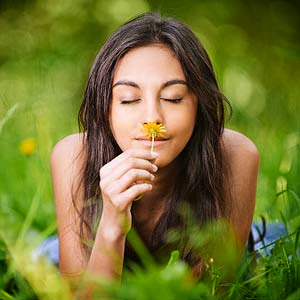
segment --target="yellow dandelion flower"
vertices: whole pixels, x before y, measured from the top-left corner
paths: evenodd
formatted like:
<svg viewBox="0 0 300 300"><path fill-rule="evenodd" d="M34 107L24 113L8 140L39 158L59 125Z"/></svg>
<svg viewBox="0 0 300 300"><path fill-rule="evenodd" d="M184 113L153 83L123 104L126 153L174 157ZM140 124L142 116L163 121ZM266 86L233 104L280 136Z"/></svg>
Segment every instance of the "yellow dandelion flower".
<svg viewBox="0 0 300 300"><path fill-rule="evenodd" d="M36 148L36 142L34 138L25 138L27 139L23 139L19 145L19 150L22 154L27 155L31 155L35 152Z"/></svg>
<svg viewBox="0 0 300 300"><path fill-rule="evenodd" d="M212 265L214 263L214 259L211 257L209 260L209 261Z"/></svg>
<svg viewBox="0 0 300 300"><path fill-rule="evenodd" d="M153 152L154 140L156 137L160 137L165 138L164 132L166 132L167 131L163 125L160 123L151 122L144 124L142 128L141 129L142 131L147 137L152 139L151 152Z"/></svg>
<svg viewBox="0 0 300 300"><path fill-rule="evenodd" d="M163 125L160 123L150 122L145 124L144 124L141 129L144 134L150 139L152 139L151 152L153 152L154 140L156 137L160 137L165 138L164 132L166 132L167 131ZM144 195L145 194L142 194L140 195L133 200L135 201L140 200Z"/></svg>

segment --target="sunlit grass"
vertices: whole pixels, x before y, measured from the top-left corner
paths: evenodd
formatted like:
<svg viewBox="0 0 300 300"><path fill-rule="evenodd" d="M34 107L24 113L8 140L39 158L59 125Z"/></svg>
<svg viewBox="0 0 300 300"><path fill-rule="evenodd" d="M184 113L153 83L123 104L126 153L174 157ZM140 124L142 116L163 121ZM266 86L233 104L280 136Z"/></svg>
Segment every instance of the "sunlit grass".
<svg viewBox="0 0 300 300"><path fill-rule="evenodd" d="M199 282L192 277L190 267L184 262L180 260L178 250L174 250L170 255L169 261L163 265L156 263L141 242L134 230L130 231L128 237L134 248L141 258L144 267L133 265L133 273L125 270L123 275L122 284L106 281L100 278L93 279L98 285L100 291L94 295L108 295L113 299L203 299L219 299L219 297L226 299L288 299L295 299L299 295L300 275L300 248L299 243L300 227L277 240L260 248L255 254L246 254L239 266L236 255L230 243L224 244L223 240L228 241L228 235L224 236L224 226L216 225L197 230L198 237L193 227L187 232L193 245L201 252L210 254L205 260L207 270L205 276ZM25 299L71 299L69 284L61 279L58 269L44 257L34 258L31 254L37 243L30 244L25 241L24 234L32 217L32 213L36 204L33 204L18 240L13 242L5 238L5 233L1 231L0 256L0 269L2 273L2 279L0 283L1 299L17 299L21 295ZM282 214L284 224L289 227L288 222ZM271 249L268 255L262 250L267 248ZM85 287L84 283L79 286L79 290Z"/></svg>
<svg viewBox="0 0 300 300"><path fill-rule="evenodd" d="M241 132L254 141L260 153L261 161L257 190L256 220L263 214L268 221L283 222L289 235L265 247L270 250L270 255L266 255L263 250L257 251L255 261L252 256L247 257L231 281L226 281L217 265L217 253L207 256L208 272L204 280L198 283L191 281L189 267L178 259L178 253L174 251L168 265L158 266L154 264L151 256L131 231L130 236L147 269L135 268L134 274L125 273L122 286L112 284L107 286L108 291L116 299L215 299L221 294L226 299L283 299L296 300L300 299L299 242L300 211L299 158L300 141L299 120L299 53L296 12L291 1L255 4L255 24L251 6L245 8L243 2L235 1L223 4L219 1L189 2L192 9L180 10L180 15L187 20L208 49L222 90L232 103L234 112L233 117L226 126ZM62 281L55 267L43 259L35 261L30 254L42 240L56 232L56 223L49 165L49 155L54 144L64 136L77 131L76 117L91 63L101 43L116 26L137 12L149 9L149 5L144 1L135 1L132 9L123 1L111 2L108 7L106 2L77 0L75 5L72 1L50 3L32 2L21 4L17 1L3 6L0 12L0 50L0 216L0 299L70 299L69 285ZM198 238L200 230L191 232L192 244L202 243ZM207 229L204 239L215 231ZM173 2L166 1L166 6L173 7Z"/></svg>

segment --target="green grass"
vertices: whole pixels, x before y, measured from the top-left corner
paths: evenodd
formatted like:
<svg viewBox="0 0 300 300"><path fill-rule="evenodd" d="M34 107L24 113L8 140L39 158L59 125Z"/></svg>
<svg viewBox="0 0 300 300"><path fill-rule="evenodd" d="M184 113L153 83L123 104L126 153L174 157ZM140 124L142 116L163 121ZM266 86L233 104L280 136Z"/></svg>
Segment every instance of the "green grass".
<svg viewBox="0 0 300 300"><path fill-rule="evenodd" d="M260 153L261 161L258 180L255 219L262 215L269 221L280 221L286 224L288 236L276 242L270 256L260 253L255 263L248 258L240 267L235 278L228 282L222 277L223 271L213 264L205 280L198 283L190 281L188 267L174 256L169 266L157 266L144 270L137 269L135 274L126 274L122 287L111 285L107 289L118 299L200 299L216 299L222 294L225 299L299 299L299 249L300 201L299 166L300 128L299 124L300 94L298 79L300 75L300 58L299 35L295 29L298 25L297 4L292 1L252 1L248 3L236 0L226 2L218 1L189 1L182 10L182 1L135 1L129 10L120 10L122 1L66 1L62 3L37 1L1 1L0 14L0 172L0 299L69 299L69 287L61 281L56 269L45 261L32 262L29 253L46 237L56 233L55 214L49 164L49 158L52 147L61 138L77 131L76 119L89 69L100 46L111 32L126 19L139 12L152 8L179 17L188 23L202 41L212 60L221 89L232 103L234 114L225 126L241 132L254 141ZM36 151L30 155L23 155L19 149L20 143L26 138L33 138L36 142Z"/></svg>
<svg viewBox="0 0 300 300"><path fill-rule="evenodd" d="M227 243L223 245L222 232L215 228L207 228L198 231L198 239L193 230L190 235L198 250L207 254L208 248L215 259L204 259L208 270L202 281L196 281L192 279L189 266L178 258L178 251L172 252L168 263L164 265L155 263L140 243L137 235L131 230L129 237L138 253L142 255L143 267L134 264L132 273L125 270L123 276L122 285L97 278L93 279L102 289L97 295L110 295L111 299L228 299L297 299L300 292L300 248L299 244L300 228L298 223L298 228L290 232L285 236L274 242L263 247L267 248L273 246L269 254L265 254L261 249L256 251L255 255L245 253L245 258L237 269L233 266L238 263L226 236ZM70 286L61 280L57 268L42 257L35 261L29 253L35 247L20 239L14 243L8 242L2 233L0 247L0 269L1 273L0 288L0 299L70 299ZM290 225L284 218L287 229ZM208 247L210 242L213 246L212 250ZM78 288L84 288L83 284Z"/></svg>

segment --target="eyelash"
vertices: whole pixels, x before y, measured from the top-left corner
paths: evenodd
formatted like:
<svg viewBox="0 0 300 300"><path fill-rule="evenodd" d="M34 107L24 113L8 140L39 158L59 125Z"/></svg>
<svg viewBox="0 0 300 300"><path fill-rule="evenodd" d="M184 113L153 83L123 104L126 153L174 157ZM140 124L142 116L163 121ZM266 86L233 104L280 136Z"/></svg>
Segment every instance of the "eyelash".
<svg viewBox="0 0 300 300"><path fill-rule="evenodd" d="M170 99L162 98L161 99L171 102L177 103L181 102L181 101L183 98Z"/></svg>
<svg viewBox="0 0 300 300"><path fill-rule="evenodd" d="M183 98L170 99L162 98L161 99L171 102L177 103L181 102L181 101ZM141 99L136 99L134 100L121 100L121 104L128 104L133 103Z"/></svg>
<svg viewBox="0 0 300 300"><path fill-rule="evenodd" d="M134 100L120 100L120 103L123 104L128 104L133 103L141 99L136 99Z"/></svg>

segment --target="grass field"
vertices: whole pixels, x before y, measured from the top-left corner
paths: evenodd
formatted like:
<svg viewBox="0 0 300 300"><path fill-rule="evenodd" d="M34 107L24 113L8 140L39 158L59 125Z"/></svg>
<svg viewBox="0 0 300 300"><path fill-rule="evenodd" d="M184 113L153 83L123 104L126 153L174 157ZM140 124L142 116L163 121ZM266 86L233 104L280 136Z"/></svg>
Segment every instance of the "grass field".
<svg viewBox="0 0 300 300"><path fill-rule="evenodd" d="M299 114L300 110L300 90L299 86L300 66L299 22L296 11L300 7L296 2L268 1L247 3L240 1L228 1L227 6L221 1L191 1L184 11L179 1L133 1L129 9L124 1L60 1L38 1L4 1L0 7L0 166L0 299L69 299L68 286L63 284L54 267L43 262L30 262L29 254L44 238L56 233L56 225L49 165L49 156L52 148L59 139L77 131L77 115L90 67L99 48L112 31L126 19L140 12L158 8L162 13L180 17L192 28L207 49L212 60L221 89L233 105L233 118L226 123L226 127L242 132L257 144L261 159L257 190L256 221L262 214L268 221L283 222L286 226L289 236L278 241L269 256L262 254L249 277L243 271L247 263L241 267L241 272L226 291L226 299L300 299L299 239L300 213L299 153L300 139ZM205 299L217 299L216 292L222 284L222 272L212 265L206 281L196 284L189 282L187 266L177 261L174 253L173 262L168 267L139 271L134 277L130 275L122 287L110 287L117 299L199 299L200 295ZM160 294L153 290L153 286L161 289Z"/></svg>

